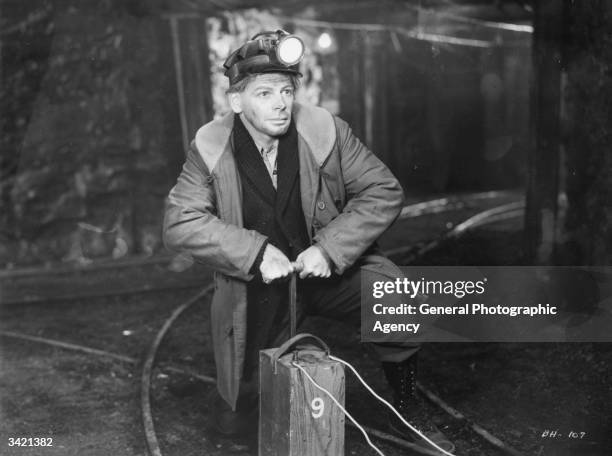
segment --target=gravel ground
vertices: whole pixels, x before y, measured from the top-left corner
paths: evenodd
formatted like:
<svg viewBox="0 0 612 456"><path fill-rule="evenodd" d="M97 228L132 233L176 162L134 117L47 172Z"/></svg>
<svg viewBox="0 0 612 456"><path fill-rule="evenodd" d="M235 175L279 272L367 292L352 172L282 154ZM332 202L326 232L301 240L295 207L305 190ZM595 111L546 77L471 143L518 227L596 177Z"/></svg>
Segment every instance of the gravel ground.
<svg viewBox="0 0 612 456"><path fill-rule="evenodd" d="M0 284L5 303L1 308L0 329L96 348L131 357L126 361L73 351L10 337L0 337L0 455L146 455L140 408L140 378L142 361L158 329L175 308L199 291L193 285L210 279L210 272L198 266L181 273L169 272L165 262L140 267L128 267L43 278L1 279ZM527 456L602 456L612 454L612 386L612 344L548 344L432 343L424 346L420 355L421 382L470 419ZM231 441L211 433L211 417L205 399L212 386L185 375L156 368L153 373L152 396L154 419L163 455L256 455L248 440ZM520 264L520 227L507 222L481 229L430 252L419 264L439 265L458 264ZM157 361L215 376L210 343L207 300L203 299L187 310L172 326L158 353ZM323 336L337 355L354 363L376 390L390 397L376 361L359 343L355 333L340 324L316 318L309 320L303 330ZM457 455L494 456L503 454L475 433L465 421L458 421L429 403L430 415L457 445ZM423 217L391 229L381 243L385 248L406 239L416 242L427 239L467 216L463 213ZM349 375L347 381L347 406L366 425L384 430L387 422L385 413ZM117 283L141 283L152 290L121 295L68 299L51 294L45 301L45 291L54 287L80 295L110 289ZM375 455L356 430L346 427L346 455ZM9 446L11 437L53 438L53 447ZM383 443L380 448L389 456L411 454L404 449ZM19 296L38 296L36 302L18 304ZM163 290L165 284L174 288Z"/></svg>

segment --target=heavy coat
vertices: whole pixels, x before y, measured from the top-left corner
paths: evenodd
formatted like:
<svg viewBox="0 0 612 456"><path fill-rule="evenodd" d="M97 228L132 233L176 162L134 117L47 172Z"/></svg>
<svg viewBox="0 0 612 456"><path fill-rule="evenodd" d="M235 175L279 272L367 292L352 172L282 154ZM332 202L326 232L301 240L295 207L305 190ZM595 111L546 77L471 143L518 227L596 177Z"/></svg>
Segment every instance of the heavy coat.
<svg viewBox="0 0 612 456"><path fill-rule="evenodd" d="M243 228L240 179L232 149L232 133L234 114L230 114L200 127L189 151L181 173L167 200L163 238L168 248L189 253L195 260L215 269L215 290L211 307L212 333L219 393L235 409L244 361L246 337L246 282L254 278L249 272L265 240L261 233ZM335 265L335 272L340 274L354 263L390 225L399 214L403 200L402 188L386 166L355 137L347 123L321 108L294 103L293 117L298 133L298 145L301 200L310 241L323 247Z"/></svg>

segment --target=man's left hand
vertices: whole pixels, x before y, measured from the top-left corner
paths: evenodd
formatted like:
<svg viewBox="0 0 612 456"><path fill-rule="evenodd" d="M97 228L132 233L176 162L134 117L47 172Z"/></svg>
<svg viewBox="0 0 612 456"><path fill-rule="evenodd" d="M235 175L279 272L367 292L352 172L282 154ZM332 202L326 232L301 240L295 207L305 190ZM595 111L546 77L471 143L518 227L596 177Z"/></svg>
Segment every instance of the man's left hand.
<svg viewBox="0 0 612 456"><path fill-rule="evenodd" d="M313 245L299 254L296 260L296 268L299 272L299 277L302 279L310 277L316 277L325 278L330 277L331 273L330 263L329 261L322 251L320 247Z"/></svg>

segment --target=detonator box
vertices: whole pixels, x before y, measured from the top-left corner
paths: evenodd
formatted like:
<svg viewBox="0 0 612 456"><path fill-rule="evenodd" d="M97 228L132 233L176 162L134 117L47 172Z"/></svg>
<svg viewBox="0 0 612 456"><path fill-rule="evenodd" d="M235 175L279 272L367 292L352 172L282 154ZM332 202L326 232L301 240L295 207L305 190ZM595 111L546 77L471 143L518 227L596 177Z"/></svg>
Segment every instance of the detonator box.
<svg viewBox="0 0 612 456"><path fill-rule="evenodd" d="M329 358L329 350L323 341L316 337L308 334L299 334L286 342L279 348L260 351L260 406L259 429L259 456L344 456L344 429L345 417L340 408L322 391L315 386L293 362L299 364L317 384L329 391L344 408L345 392L345 380L343 364ZM303 345L307 340L317 344Z"/></svg>

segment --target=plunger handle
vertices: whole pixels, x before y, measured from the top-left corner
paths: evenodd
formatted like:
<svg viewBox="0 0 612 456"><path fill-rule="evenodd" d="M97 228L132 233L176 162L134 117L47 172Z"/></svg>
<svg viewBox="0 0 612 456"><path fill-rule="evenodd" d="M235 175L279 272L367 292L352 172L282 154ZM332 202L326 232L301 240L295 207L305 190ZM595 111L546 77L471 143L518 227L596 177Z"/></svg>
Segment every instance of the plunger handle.
<svg viewBox="0 0 612 456"><path fill-rule="evenodd" d="M297 328L297 272L291 274L289 289L289 303L290 325L290 339L293 339L296 334Z"/></svg>

